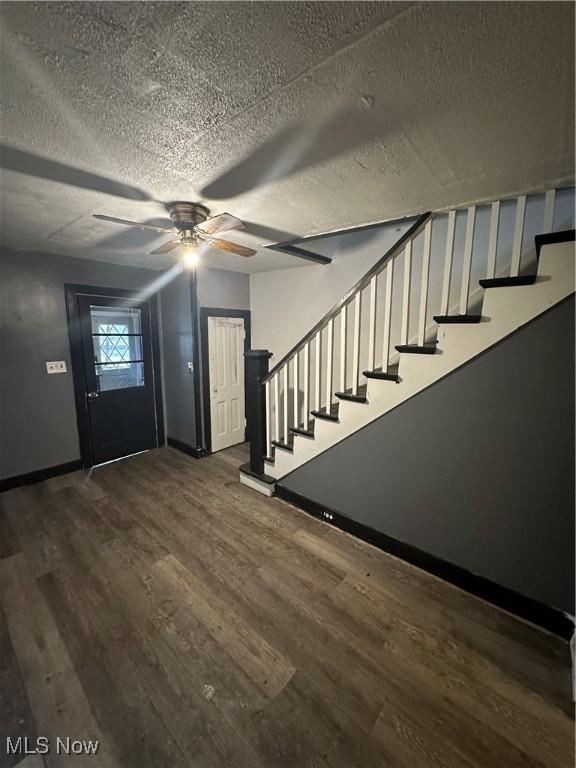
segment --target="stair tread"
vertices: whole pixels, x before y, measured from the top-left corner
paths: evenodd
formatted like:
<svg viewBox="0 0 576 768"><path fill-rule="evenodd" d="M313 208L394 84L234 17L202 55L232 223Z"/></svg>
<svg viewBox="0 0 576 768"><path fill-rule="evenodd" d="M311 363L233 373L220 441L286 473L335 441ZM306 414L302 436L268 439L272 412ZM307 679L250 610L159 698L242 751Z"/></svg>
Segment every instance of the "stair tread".
<svg viewBox="0 0 576 768"><path fill-rule="evenodd" d="M364 385L357 388L357 394L352 394L352 388L347 389L343 392L336 392L335 396L341 399L348 400L348 401L364 403L367 402L366 397L367 387L368 386Z"/></svg>
<svg viewBox="0 0 576 768"><path fill-rule="evenodd" d="M272 445L275 445L274 446L290 452L293 452L293 442L289 441L288 442L277 440L272 440Z"/></svg>
<svg viewBox="0 0 576 768"><path fill-rule="evenodd" d="M522 275L514 277L505 277L481 279L479 282L483 288L508 287L531 285L535 283L536 279L536 275L532 274L533 275Z"/></svg>
<svg viewBox="0 0 576 768"><path fill-rule="evenodd" d="M419 354L435 354L436 350L436 342L434 342L434 345L428 344L423 346L417 345L396 345L396 350L402 353Z"/></svg>
<svg viewBox="0 0 576 768"><path fill-rule="evenodd" d="M321 418L327 420L334 421L338 421L339 406L338 402L331 405L330 412L326 413L326 408L324 407L319 410L310 411L314 417Z"/></svg>
<svg viewBox="0 0 576 768"><path fill-rule="evenodd" d="M314 438L314 423L312 420L307 427L290 427L289 431L295 434L301 435L307 437Z"/></svg>
<svg viewBox="0 0 576 768"><path fill-rule="evenodd" d="M465 315L438 315L434 316L434 321L439 324L478 323L482 320L482 316L477 314L471 315L470 313Z"/></svg>
<svg viewBox="0 0 576 768"><path fill-rule="evenodd" d="M367 378L377 379L382 380L387 380L395 382L399 382L398 366L390 366L387 372L383 372L381 367L375 369L371 371L363 371L363 375Z"/></svg>
<svg viewBox="0 0 576 768"><path fill-rule="evenodd" d="M564 230L556 232L536 235L535 240L537 256L539 259L541 248L545 245L567 242L575 240L575 236L576 234L574 229L570 230Z"/></svg>

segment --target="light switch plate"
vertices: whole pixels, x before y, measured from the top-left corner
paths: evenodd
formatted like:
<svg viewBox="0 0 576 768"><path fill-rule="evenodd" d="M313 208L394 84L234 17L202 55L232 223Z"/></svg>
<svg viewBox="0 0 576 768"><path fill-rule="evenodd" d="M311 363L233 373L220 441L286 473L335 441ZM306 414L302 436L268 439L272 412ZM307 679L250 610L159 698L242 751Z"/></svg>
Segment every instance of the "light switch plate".
<svg viewBox="0 0 576 768"><path fill-rule="evenodd" d="M51 361L46 363L46 369L48 374L67 373L66 361Z"/></svg>

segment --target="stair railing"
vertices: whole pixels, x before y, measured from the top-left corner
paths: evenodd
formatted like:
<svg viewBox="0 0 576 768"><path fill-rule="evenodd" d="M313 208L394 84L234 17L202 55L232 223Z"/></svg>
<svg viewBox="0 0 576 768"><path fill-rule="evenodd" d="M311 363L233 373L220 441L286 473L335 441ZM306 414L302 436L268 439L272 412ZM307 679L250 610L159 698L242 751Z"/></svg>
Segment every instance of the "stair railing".
<svg viewBox="0 0 576 768"><path fill-rule="evenodd" d="M378 362L381 374L387 374L398 358L397 346L424 346L429 338L431 311L429 299L432 242L436 226L442 220L442 230L435 249L441 248L443 258L437 274L440 290L433 315L467 314L474 294L470 292L473 258L476 254L475 237L478 210L489 209L490 214L486 253L486 278L494 278L503 255L499 252L499 231L503 205L516 204L508 270L509 277L519 276L522 261L527 199L543 198L543 220L539 218L538 234L553 231L557 190L551 190L490 202L482 202L464 208L421 214L394 245L264 377L266 418L266 453L271 457L274 443L287 446L294 428L304 434L309 430L310 416L319 411L327 416L331 411L336 391L334 384L336 377L340 392L357 397L361 383L361 350L369 371L374 371ZM456 254L456 240L463 241L463 248ZM362 306L368 299L368 314L363 316ZM461 285L455 287L454 280L458 272ZM412 294L417 283L419 298ZM415 333L412 314L416 310ZM451 304L451 295L456 294Z"/></svg>

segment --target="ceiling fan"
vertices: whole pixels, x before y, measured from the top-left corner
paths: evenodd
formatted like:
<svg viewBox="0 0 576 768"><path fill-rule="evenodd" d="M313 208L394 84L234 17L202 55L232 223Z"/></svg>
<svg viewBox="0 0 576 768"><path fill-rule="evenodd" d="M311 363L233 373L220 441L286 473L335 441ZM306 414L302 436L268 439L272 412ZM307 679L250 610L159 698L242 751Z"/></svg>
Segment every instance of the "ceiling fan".
<svg viewBox="0 0 576 768"><path fill-rule="evenodd" d="M135 222L101 214L93 214L94 218L137 228L169 233L177 235L177 239L173 239L151 252L153 255L164 254L176 249L180 250L183 263L187 266L192 266L196 263L198 256L198 246L203 242L211 247L245 257L256 255L256 250L212 236L217 233L244 228L243 222L231 214L223 213L209 218L209 209L202 204L182 201L178 201L165 205L173 222L172 226L157 226L149 224Z"/></svg>

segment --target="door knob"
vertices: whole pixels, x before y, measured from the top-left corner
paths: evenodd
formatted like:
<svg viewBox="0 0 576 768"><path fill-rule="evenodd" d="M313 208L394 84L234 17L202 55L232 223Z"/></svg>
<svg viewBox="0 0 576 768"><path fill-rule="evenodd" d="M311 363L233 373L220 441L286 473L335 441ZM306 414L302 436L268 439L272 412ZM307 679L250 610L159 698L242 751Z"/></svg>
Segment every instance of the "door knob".
<svg viewBox="0 0 576 768"><path fill-rule="evenodd" d="M97 392L88 392L87 394L87 398L90 399L94 399L99 397L99 393Z"/></svg>

